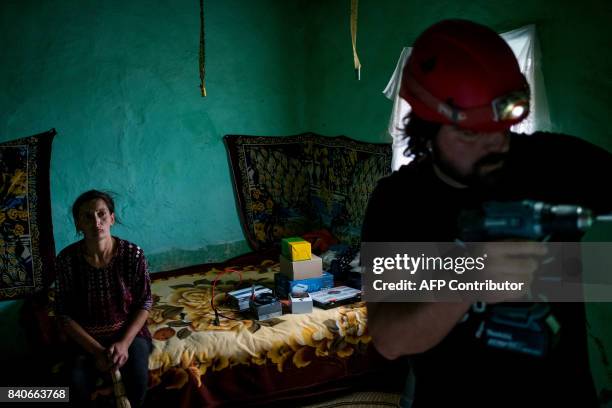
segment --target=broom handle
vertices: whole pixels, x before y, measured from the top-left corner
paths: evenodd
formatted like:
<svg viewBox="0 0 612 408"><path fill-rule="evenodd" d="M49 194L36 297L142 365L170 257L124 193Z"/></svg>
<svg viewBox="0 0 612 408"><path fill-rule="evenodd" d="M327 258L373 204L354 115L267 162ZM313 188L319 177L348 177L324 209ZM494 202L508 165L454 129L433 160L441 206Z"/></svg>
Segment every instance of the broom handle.
<svg viewBox="0 0 612 408"><path fill-rule="evenodd" d="M117 405L117 408L131 408L130 403L126 395L125 387L123 383L120 371L118 369L111 372L113 383L113 388Z"/></svg>

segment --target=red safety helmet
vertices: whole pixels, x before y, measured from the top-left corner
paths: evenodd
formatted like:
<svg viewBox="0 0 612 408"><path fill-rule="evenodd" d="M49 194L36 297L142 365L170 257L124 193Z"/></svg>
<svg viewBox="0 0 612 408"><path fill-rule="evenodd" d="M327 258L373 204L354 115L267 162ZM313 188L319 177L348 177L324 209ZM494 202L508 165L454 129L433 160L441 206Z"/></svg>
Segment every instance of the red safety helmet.
<svg viewBox="0 0 612 408"><path fill-rule="evenodd" d="M510 47L497 33L487 27L465 20L444 20L432 26L422 33L416 40L411 54L404 68L400 90L400 96L410 104L414 113L426 120L446 124L453 124L461 128L484 132L504 130L523 120L529 114L529 86Z"/></svg>

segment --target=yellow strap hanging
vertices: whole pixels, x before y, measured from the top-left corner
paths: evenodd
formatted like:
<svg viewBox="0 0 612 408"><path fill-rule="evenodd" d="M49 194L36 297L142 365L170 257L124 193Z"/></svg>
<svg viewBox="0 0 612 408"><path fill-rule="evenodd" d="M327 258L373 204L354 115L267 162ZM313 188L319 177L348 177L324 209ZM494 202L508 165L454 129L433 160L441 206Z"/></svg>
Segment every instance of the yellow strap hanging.
<svg viewBox="0 0 612 408"><path fill-rule="evenodd" d="M201 24L200 31L200 38L199 61L199 70L201 83L200 84L201 92L201 96L204 97L206 96L205 78L205 47L204 24L204 13L203 0L200 0L200 20Z"/></svg>
<svg viewBox="0 0 612 408"><path fill-rule="evenodd" d="M357 53L356 44L357 28L358 6L358 0L351 0L350 22L351 36L353 52L354 63L354 67L357 80L360 80L360 76L361 64L358 57Z"/></svg>

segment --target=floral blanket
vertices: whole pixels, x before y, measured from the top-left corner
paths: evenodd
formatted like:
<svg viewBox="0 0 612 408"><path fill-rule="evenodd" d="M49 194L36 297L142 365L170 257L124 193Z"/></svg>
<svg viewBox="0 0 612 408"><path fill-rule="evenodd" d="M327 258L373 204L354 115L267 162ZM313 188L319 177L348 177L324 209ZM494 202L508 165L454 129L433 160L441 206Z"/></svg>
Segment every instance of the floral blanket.
<svg viewBox="0 0 612 408"><path fill-rule="evenodd" d="M356 354L364 354L370 341L366 328L367 317L365 305L361 303L325 310L314 308L313 313L295 315L291 314L265 321L257 321L247 315L239 313L229 305L226 293L241 286L250 286L252 282L272 287L274 273L279 272L279 263L273 260L267 259L253 264L203 267L201 272L159 277L153 276L152 288L154 303L148 322L153 338L154 349L150 357L149 368L153 387L163 382L166 388L181 388L192 378L199 388L207 375L239 366L269 366L280 373L307 367L317 359L326 358L347 359ZM213 298L220 318L217 323L211 302Z"/></svg>

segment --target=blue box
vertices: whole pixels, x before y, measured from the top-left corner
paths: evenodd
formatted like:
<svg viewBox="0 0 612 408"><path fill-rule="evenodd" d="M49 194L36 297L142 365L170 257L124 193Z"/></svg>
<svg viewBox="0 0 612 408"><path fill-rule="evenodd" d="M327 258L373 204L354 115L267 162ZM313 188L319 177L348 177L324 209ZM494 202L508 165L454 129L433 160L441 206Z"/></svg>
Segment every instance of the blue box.
<svg viewBox="0 0 612 408"><path fill-rule="evenodd" d="M315 292L327 288L333 287L333 275L323 271L322 276L318 277L298 280L291 280L285 275L281 273L276 273L274 277L275 281L276 295L284 298L288 297L291 292L291 288L296 285L299 284L303 285L307 287L306 292Z"/></svg>

